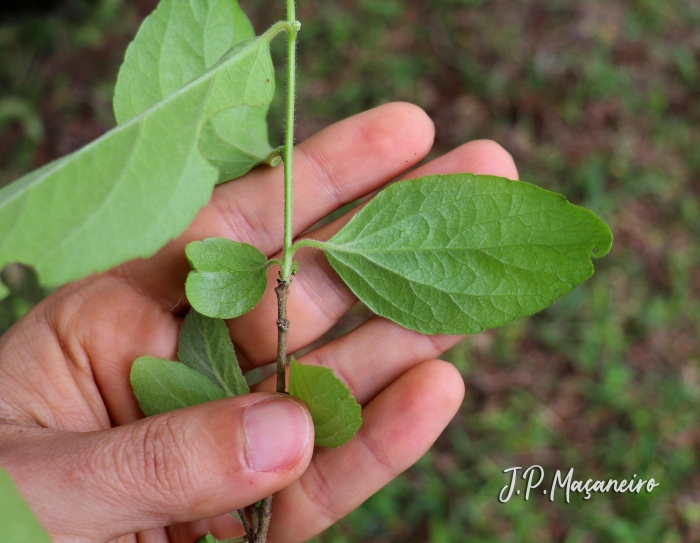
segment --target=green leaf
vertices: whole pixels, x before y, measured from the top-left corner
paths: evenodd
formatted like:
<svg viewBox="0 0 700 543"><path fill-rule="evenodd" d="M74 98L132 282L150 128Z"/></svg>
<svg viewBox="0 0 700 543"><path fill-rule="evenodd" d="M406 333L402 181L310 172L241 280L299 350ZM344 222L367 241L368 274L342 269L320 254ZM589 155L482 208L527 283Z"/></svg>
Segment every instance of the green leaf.
<svg viewBox="0 0 700 543"><path fill-rule="evenodd" d="M44 530L30 508L19 493L8 473L0 467L0 525L3 543L51 543L49 536Z"/></svg>
<svg viewBox="0 0 700 543"><path fill-rule="evenodd" d="M212 318L229 319L244 314L255 306L261 298L266 288L267 257L253 246L221 238L210 238L203 241L196 241L187 245L185 251L193 270L188 276L186 283L186 294L190 304L199 312Z"/></svg>
<svg viewBox="0 0 700 543"><path fill-rule="evenodd" d="M173 93L213 65L232 47L240 42L254 38L252 25L235 0L161 0L157 8L143 23L127 51L117 79L113 103L117 122L121 123L142 112ZM264 160L272 150L268 142L266 115L268 104L256 106L244 105L217 113L205 124L200 141L200 148L207 159L219 169L219 182L239 177Z"/></svg>
<svg viewBox="0 0 700 543"><path fill-rule="evenodd" d="M76 152L51 163L0 190L0 268L14 261L35 266L42 284L57 285L108 268L132 258L149 256L186 228L200 208L206 204L219 177L218 171L201 154L198 148L199 135L206 120L218 111L232 107L266 105L271 101L274 89L273 73L268 42L286 23L279 23L258 39L238 44L211 68L174 93Z"/></svg>
<svg viewBox="0 0 700 543"><path fill-rule="evenodd" d="M332 266L351 289L372 311L407 328L430 334L468 334L505 324L519 317L536 313L592 275L591 255L604 256L611 249L612 235L607 226L589 210L569 204L564 197L529 184L496 177L467 174L452 174L425 177L396 183L381 192L323 247Z"/></svg>
<svg viewBox="0 0 700 543"><path fill-rule="evenodd" d="M362 423L361 408L345 385L336 377L331 369L319 366L303 365L299 363L292 357L290 362L289 393L306 404L311 414L315 431L315 444L325 447L333 448L341 446L354 436Z"/></svg>
<svg viewBox="0 0 700 543"><path fill-rule="evenodd" d="M268 105L258 107L250 107L244 106L223 111L211 119L204 127L200 141L200 149L209 162L220 170L218 184L240 177L256 166L266 161L273 149L269 146L267 121ZM278 158L269 165L274 166L280 162Z"/></svg>
<svg viewBox="0 0 700 543"><path fill-rule="evenodd" d="M227 397L226 393L202 375L191 369L184 364L150 356L142 356L135 360L131 370L130 378L133 389L140 406L146 416L150 416Z"/></svg>
<svg viewBox="0 0 700 543"><path fill-rule="evenodd" d="M179 335L178 348L178 357L181 362L205 377L229 396L235 396L249 393L249 388L241 372L225 322L220 319L210 318L200 314L195 309L191 309L185 319Z"/></svg>
<svg viewBox="0 0 700 543"><path fill-rule="evenodd" d="M206 535L199 538L196 543L245 543L248 541L246 537L240 537L223 540L219 540L214 537L210 532Z"/></svg>

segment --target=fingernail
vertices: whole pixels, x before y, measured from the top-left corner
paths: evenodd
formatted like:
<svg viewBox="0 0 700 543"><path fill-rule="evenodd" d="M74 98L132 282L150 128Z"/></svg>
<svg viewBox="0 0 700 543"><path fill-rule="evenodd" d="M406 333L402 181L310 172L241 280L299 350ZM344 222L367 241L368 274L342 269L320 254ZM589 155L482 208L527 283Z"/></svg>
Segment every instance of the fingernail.
<svg viewBox="0 0 700 543"><path fill-rule="evenodd" d="M257 403L247 408L244 417L244 424L247 441L247 457L249 466L255 471L281 471L289 468L296 463L305 450L310 437L310 423L308 415L302 406L290 399L274 399Z"/></svg>

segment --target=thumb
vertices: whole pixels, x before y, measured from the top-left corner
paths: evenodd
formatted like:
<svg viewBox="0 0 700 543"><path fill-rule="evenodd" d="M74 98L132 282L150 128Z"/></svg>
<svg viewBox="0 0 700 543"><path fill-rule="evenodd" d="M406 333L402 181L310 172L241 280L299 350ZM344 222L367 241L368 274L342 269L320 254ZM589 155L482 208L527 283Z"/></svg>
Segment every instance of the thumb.
<svg viewBox="0 0 700 543"><path fill-rule="evenodd" d="M55 541L109 541L122 535L171 524L220 515L247 506L283 488L300 476L309 464L313 449L313 425L307 408L288 396L258 393L217 401L171 412L105 431L80 433L3 428L2 462Z"/></svg>

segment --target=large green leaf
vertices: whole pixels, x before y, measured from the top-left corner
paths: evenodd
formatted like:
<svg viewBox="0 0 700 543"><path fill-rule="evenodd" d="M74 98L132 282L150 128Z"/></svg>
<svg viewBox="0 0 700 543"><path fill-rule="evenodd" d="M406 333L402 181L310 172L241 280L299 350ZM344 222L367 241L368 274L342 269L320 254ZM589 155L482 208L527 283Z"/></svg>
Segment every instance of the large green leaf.
<svg viewBox="0 0 700 543"><path fill-rule="evenodd" d="M224 390L228 396L235 396L249 393L249 388L243 376L234 351L227 327L223 320L207 317L191 309L185 319L179 335L178 346L178 357L181 362L207 378L214 384Z"/></svg>
<svg viewBox="0 0 700 543"><path fill-rule="evenodd" d="M469 174L452 174L425 177L396 183L381 192L323 247L332 266L357 296L373 311L405 327L429 334L466 334L502 325L520 317L538 312L592 275L591 255L604 256L612 245L612 234L606 225L590 211L571 204L562 196L525 183L494 177Z"/></svg>
<svg viewBox="0 0 700 543"><path fill-rule="evenodd" d="M292 357L290 365L289 384L289 393L306 404L312 417L315 433L315 444L331 448L341 446L354 436L362 423L361 408L348 389L335 375L331 369L319 366L303 365L299 363Z"/></svg>
<svg viewBox="0 0 700 543"><path fill-rule="evenodd" d="M184 364L150 356L142 356L135 360L131 370L130 378L135 395L144 414L150 416L214 400L225 398L226 394L222 389L215 385L206 377L191 369Z"/></svg>
<svg viewBox="0 0 700 543"><path fill-rule="evenodd" d="M267 257L253 246L221 238L209 238L202 241L192 242L185 247L186 255L193 269L188 276L186 283L186 294L189 302L198 312L214 318L229 319L244 314L255 306L264 294L267 278Z"/></svg>
<svg viewBox="0 0 700 543"><path fill-rule="evenodd" d="M3 543L51 543L49 536L40 525L34 514L19 493L13 482L5 470L0 467L0 531Z"/></svg>
<svg viewBox="0 0 700 543"><path fill-rule="evenodd" d="M238 44L211 68L180 89L85 147L26 176L0 191L0 269L8 263L17 262L35 266L42 284L56 285L105 269L132 258L151 255L167 241L181 233L208 199L219 176L217 169L204 158L198 148L199 135L206 120L218 111L241 106L257 107L270 103L274 90L273 71L269 51L269 41L282 27L278 24L258 39Z"/></svg>
<svg viewBox="0 0 700 543"><path fill-rule="evenodd" d="M113 103L117 122L121 123L140 113L174 92L212 66L232 47L240 42L255 37L252 26L236 0L161 0L157 8L142 24L135 38L128 48L118 76ZM266 117L268 104L256 106L244 105L217 113L205 125L200 142L200 148L207 159L219 169L219 182L239 177L264 160L272 150L268 142Z"/></svg>
<svg viewBox="0 0 700 543"><path fill-rule="evenodd" d="M272 166L276 166L280 161L280 157L275 155L268 142L267 114L268 105L257 107L244 106L223 111L212 118L204 127L200 141L200 149L209 162L219 169L219 183L238 178L246 173L255 166L265 162Z"/></svg>

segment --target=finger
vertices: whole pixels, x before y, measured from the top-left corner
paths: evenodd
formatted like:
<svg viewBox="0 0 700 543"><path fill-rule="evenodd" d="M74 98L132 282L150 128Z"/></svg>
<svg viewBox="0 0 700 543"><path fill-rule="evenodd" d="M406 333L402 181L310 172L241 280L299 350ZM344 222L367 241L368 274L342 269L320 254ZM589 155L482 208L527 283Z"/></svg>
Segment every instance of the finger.
<svg viewBox="0 0 700 543"><path fill-rule="evenodd" d="M375 317L352 332L309 353L300 359L301 363L331 367L348 386L352 394L361 405L365 405L381 391L413 367L443 352L459 340L460 336L426 336L397 326L384 319ZM230 516L213 519L196 524L178 525L171 533L174 541L184 543L195 540L204 533L211 532L219 538L231 538L241 534L241 527ZM274 391L276 377L272 375L253 389Z"/></svg>
<svg viewBox="0 0 700 543"><path fill-rule="evenodd" d="M300 476L310 461L313 449L313 426L307 409L293 399L265 394L253 394L204 404L146 419L106 431L87 433L76 433L21 429L7 426L3 434L3 448L0 460L55 541L108 541L125 534L218 515L241 508L279 490Z"/></svg>
<svg viewBox="0 0 700 543"><path fill-rule="evenodd" d="M347 334L315 349L299 358L299 363L328 367L344 382L355 399L363 406L367 404L379 393L412 367L427 360L435 358L461 340L463 336L438 335L428 336L399 326L383 318L375 316ZM253 387L254 391L275 392L276 376L272 375Z"/></svg>
<svg viewBox="0 0 700 543"><path fill-rule="evenodd" d="M167 543L192 543L196 541L205 534L211 533L216 539L223 540L231 539L245 535L245 531L239 520L230 514L226 514L217 517L205 519L194 522L183 523L172 525L167 528L168 535L171 536Z"/></svg>
<svg viewBox="0 0 700 543"><path fill-rule="evenodd" d="M299 263L300 273L294 277L288 300L288 312L291 325L287 341L288 351L293 352L313 342L326 332L356 301L355 297L329 265L323 253L317 250L304 250L294 254ZM268 276L268 287L262 299L254 310L236 320L230 327L234 342L244 355L244 359L252 366L264 364L274 359L277 329L269 324L276 320L277 304L274 289L274 279L275 269L271 269ZM439 173L451 173L468 172L517 178L517 170L511 156L499 145L491 141L481 140L468 143L443 156L416 169L405 177L412 178ZM327 240L345 224L357 210L353 210L333 222L309 234L313 239Z"/></svg>
<svg viewBox="0 0 700 543"><path fill-rule="evenodd" d="M297 146L294 155L293 232L299 234L339 207L375 190L418 162L428 153L433 141L434 127L429 117L418 107L405 103L392 103L354 116L331 126ZM262 167L254 170L241 179L216 187L210 203L198 215L184 234L168 244L149 260L136 260L117 270L143 293L161 300L168 309L183 300L185 278L190 269L183 253L185 245L191 241L214 237L223 237L251 244L270 256L282 247L284 214L283 169Z"/></svg>
<svg viewBox="0 0 700 543"><path fill-rule="evenodd" d="M340 449L317 449L312 463L300 479L277 494L273 502L273 519L268 539L269 543L289 543L305 541L353 510L369 497L418 460L434 442L461 405L464 393L463 381L455 368L446 362L433 360L415 367L384 391L363 410L363 424L354 438Z"/></svg>
<svg viewBox="0 0 700 543"><path fill-rule="evenodd" d="M93 374L107 406L110 419L117 424L128 423L140 417L129 382L129 371L134 358L146 354L174 360L179 321L158 302L138 293L122 278L100 276L73 286L65 287L45 301L47 317L58 337L73 338L62 345L68 361L81 362L85 375ZM289 350L293 352L320 337L355 302L355 298L330 267L321 252L308 250L296 253L302 267L290 290L289 312L292 324L288 341ZM269 288L261 302L249 315L236 320L232 335L235 342L244 355L240 360L244 369L270 361L275 358L276 328L268 324L276 319L276 303L274 293ZM516 177L517 173L509 155L494 142L472 142L412 172L417 175L460 170ZM330 237L343 221L347 221L351 214L313 233L319 239ZM274 285L274 271L270 271L270 284ZM99 304L89 304L85 300L100 300ZM41 356L37 359L52 360L50 356Z"/></svg>

